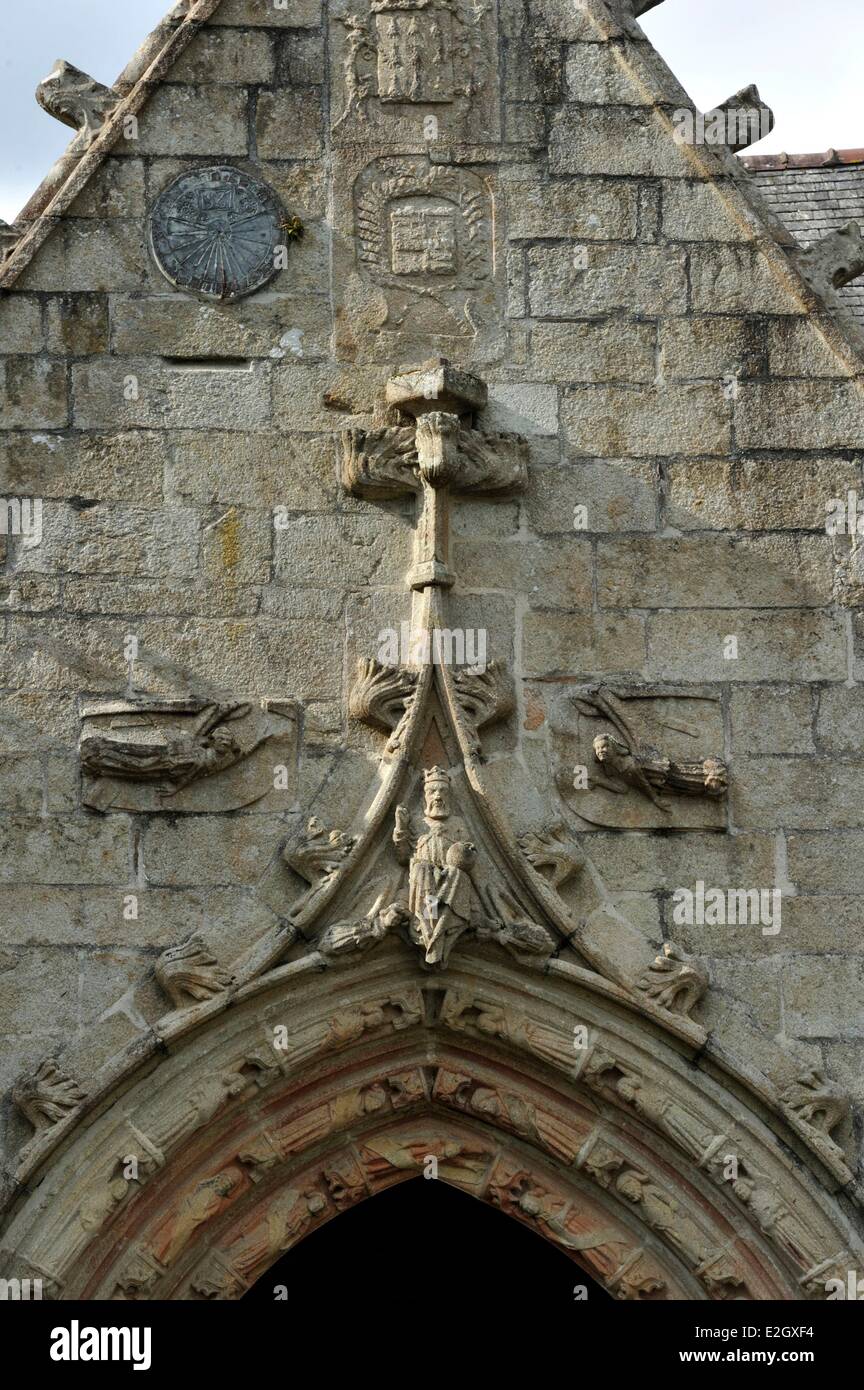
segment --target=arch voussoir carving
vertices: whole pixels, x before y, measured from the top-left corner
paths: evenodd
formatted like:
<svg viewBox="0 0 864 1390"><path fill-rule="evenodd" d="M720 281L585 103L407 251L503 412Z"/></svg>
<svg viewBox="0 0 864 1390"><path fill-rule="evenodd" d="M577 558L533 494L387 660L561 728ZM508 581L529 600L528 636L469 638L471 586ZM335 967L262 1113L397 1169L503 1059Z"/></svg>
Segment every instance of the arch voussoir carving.
<svg viewBox="0 0 864 1390"><path fill-rule="evenodd" d="M236 1298L306 1232L392 1183L421 1174L433 1158L440 1177L484 1198L558 1245L620 1298L785 1299L817 1295L836 1264L859 1250L851 1223L843 1223L820 1185L784 1146L755 1111L694 1066L697 1054L639 1016L555 975L531 974L488 957L419 979L393 942L349 972L272 971L230 1009L203 1014L197 1026L178 1032L162 1060L125 1079L110 1104L94 1104L35 1178L39 1197L22 1192L3 1241L3 1272L38 1268L57 1298Z"/></svg>

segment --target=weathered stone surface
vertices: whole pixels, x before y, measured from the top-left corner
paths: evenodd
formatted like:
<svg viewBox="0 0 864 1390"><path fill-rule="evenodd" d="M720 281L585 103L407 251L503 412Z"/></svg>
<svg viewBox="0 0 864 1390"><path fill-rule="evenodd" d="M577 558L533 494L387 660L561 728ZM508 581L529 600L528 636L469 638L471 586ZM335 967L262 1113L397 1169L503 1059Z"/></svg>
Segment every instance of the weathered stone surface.
<svg viewBox="0 0 864 1390"><path fill-rule="evenodd" d="M860 779L860 768L823 756L819 758L749 758L739 760L735 789L733 793L733 811L739 823L759 827L780 827L817 829L827 824L840 828L852 828L858 824L857 789Z"/></svg>
<svg viewBox="0 0 864 1390"><path fill-rule="evenodd" d="M214 305L177 297L129 298L115 297L112 303L112 341L115 352L137 356L148 351L181 358L212 357L256 357L291 361L324 356L327 344L326 303L319 298L278 294L278 287L261 300L239 305Z"/></svg>
<svg viewBox="0 0 864 1390"><path fill-rule="evenodd" d="M691 248L689 260L693 311L697 313L739 313L802 314L805 308L801 294L791 277L785 285L769 264L767 257L757 246L738 246L702 245Z"/></svg>
<svg viewBox="0 0 864 1390"><path fill-rule="evenodd" d="M596 317L626 310L637 315L650 315L684 313L687 306L687 285L683 253L670 248L585 246L570 245L538 246L531 247L528 254L529 306L531 314L537 317L567 318Z"/></svg>
<svg viewBox="0 0 864 1390"><path fill-rule="evenodd" d="M818 744L828 752L860 756L864 745L864 692L858 687L826 688L820 692L815 729Z"/></svg>
<svg viewBox="0 0 864 1390"><path fill-rule="evenodd" d="M638 216L638 201L635 188L625 182L557 178L551 182L540 181L532 168L530 177L515 175L506 185L508 216L508 236L513 240L543 237L577 238L587 240L630 240L636 235Z"/></svg>
<svg viewBox="0 0 864 1390"><path fill-rule="evenodd" d="M315 88L307 91L264 92L260 95L257 107L256 134L258 153L266 159L312 158L320 151L322 142L322 116L320 98Z"/></svg>
<svg viewBox="0 0 864 1390"><path fill-rule="evenodd" d="M797 831L787 836L787 857L789 876L801 893L834 893L857 895L864 890L864 835L860 830L832 831L818 829L813 831Z"/></svg>
<svg viewBox="0 0 864 1390"><path fill-rule="evenodd" d="M792 680L843 680L847 664L846 638L842 621L827 613L813 612L705 609L688 613L659 613L648 620L649 674L652 679L735 681ZM724 652L733 650L725 639L730 636L737 638L737 659L726 657Z"/></svg>
<svg viewBox="0 0 864 1390"><path fill-rule="evenodd" d="M630 539L621 542L603 541L598 552L597 598L601 607L647 608L735 606L747 602L760 607L819 607L830 602L833 574L828 538L799 539L776 536L744 539L700 537L696 538Z"/></svg>
<svg viewBox="0 0 864 1390"><path fill-rule="evenodd" d="M320 6L319 0L223 0L210 15L182 0L119 83L130 104L98 142L92 127L27 209L26 229L1 226L0 381L0 978L0 1204L14 1173L22 1186L0 1245L53 1272L62 1299L236 1297L314 1224L440 1157L442 1177L495 1204L581 1259L620 1298L793 1301L822 1295L812 1272L839 1255L864 1269L864 1232L854 1200L862 1128L862 660L860 537L825 533L830 502L862 495L860 362L831 308L801 282L806 260L762 216L729 152L675 141L673 114L691 106L636 22L651 0L548 0ZM215 272L229 207L184 207L215 273L166 278L151 253L151 209L176 179L236 191L255 179L273 191L244 275ZM682 921L676 889L780 893L783 923ZM131 1193L115 1173L133 1126L159 1156ZM736 1189L721 1180L727 1136L744 1164ZM37 530L22 528L23 502L39 504ZM287 1059L269 1041L277 1024L288 1032Z"/></svg>
<svg viewBox="0 0 864 1390"><path fill-rule="evenodd" d="M285 828L277 818L242 814L229 821L211 816L186 816L170 824L163 821L152 823L142 846L148 880L155 885L196 888L201 885L226 886L258 883Z"/></svg>
<svg viewBox="0 0 864 1390"><path fill-rule="evenodd" d="M238 35L227 30L212 30L205 28L192 41L171 69L168 77L171 82L196 84L200 82L238 84L271 83L275 72L275 57L270 37L266 32L248 32L238 42Z"/></svg>
<svg viewBox="0 0 864 1390"><path fill-rule="evenodd" d="M269 28L313 28L320 25L322 17L321 0L290 0L290 4L277 6L270 0L224 0L209 20L209 24L241 27L250 26L263 26Z"/></svg>
<svg viewBox="0 0 864 1390"><path fill-rule="evenodd" d="M297 516L289 519L284 529L275 531L275 575L280 582L289 586L338 587L400 586L411 563L408 526L396 527L394 518L381 520L362 517L331 518L320 516Z"/></svg>
<svg viewBox="0 0 864 1390"><path fill-rule="evenodd" d="M477 590L504 589L527 595L531 608L584 608L590 606L592 591L592 561L590 543L573 535L551 541L526 542L518 539L512 543L474 540L458 542L454 548L454 561L464 587Z"/></svg>
<svg viewBox="0 0 864 1390"><path fill-rule="evenodd" d="M631 381L648 384L655 379L656 335L653 325L640 323L636 324L613 320L609 322L585 323L536 323L531 331L531 361L533 370L551 380L558 380L563 376L587 382Z"/></svg>
<svg viewBox="0 0 864 1390"><path fill-rule="evenodd" d="M526 674L536 675L561 673L574 678L590 677L602 673L613 676L628 671L641 671L645 658L645 635L643 619L633 616L599 617L595 620L576 614L537 613L527 614L523 623L523 666Z"/></svg>
<svg viewBox="0 0 864 1390"><path fill-rule="evenodd" d="M663 233L668 240L691 242L750 242L758 233L760 226L757 216L741 203L732 191L732 185L717 182L711 184L681 180L665 183L663 187L662 220Z"/></svg>
<svg viewBox="0 0 864 1390"><path fill-rule="evenodd" d="M812 318L805 320L783 318L767 321L768 360L770 375L776 377L821 377L844 378L853 375L852 367L827 342L818 319Z"/></svg>
<svg viewBox="0 0 864 1390"><path fill-rule="evenodd" d="M722 378L730 380L764 375L766 359L765 329L758 321L723 317L667 319L662 322L659 331L659 360L661 376L668 380L718 379Z"/></svg>
<svg viewBox="0 0 864 1390"><path fill-rule="evenodd" d="M95 294L78 294L54 298L49 301L47 308L47 345L50 352L59 354L90 355L107 352L109 344L109 318L107 297Z"/></svg>
<svg viewBox="0 0 864 1390"><path fill-rule="evenodd" d="M236 156L245 156L248 150L247 110L248 94L245 88L228 86L217 88L180 84L160 87L153 94L140 121L137 138L120 146L133 154Z"/></svg>
<svg viewBox="0 0 864 1390"><path fill-rule="evenodd" d="M524 505L528 523L532 530L543 534L570 533L575 530L589 533L654 531L657 521L657 481L654 467L650 462L629 460L612 460L604 462L573 463L563 467L534 467Z"/></svg>
<svg viewBox="0 0 864 1390"><path fill-rule="evenodd" d="M0 816L0 839L3 849L0 877L4 883L122 885L129 883L132 870L130 835L127 818L119 816L94 824L92 818L82 816L75 819L44 819L40 816Z"/></svg>
<svg viewBox="0 0 864 1390"><path fill-rule="evenodd" d="M552 124L549 147L550 170L554 174L614 176L646 176L668 178L692 178L700 175L684 146L676 145L656 115L636 107L611 106L590 108L565 108Z"/></svg>
<svg viewBox="0 0 864 1390"><path fill-rule="evenodd" d="M66 369L63 363L45 358L22 357L7 357L0 365L0 396L3 424L10 429L40 429L63 428L68 424L69 407Z"/></svg>
<svg viewBox="0 0 864 1390"><path fill-rule="evenodd" d="M0 298L0 347L4 352L25 354L41 352L44 345L42 323L42 306L38 299L29 295L14 294Z"/></svg>
<svg viewBox="0 0 864 1390"><path fill-rule="evenodd" d="M683 530L764 530L768 529L824 531L827 503L833 498L843 498L859 484L859 466L838 459L797 457L775 460L701 461L670 464L667 513L669 524Z"/></svg>
<svg viewBox="0 0 864 1390"><path fill-rule="evenodd" d="M783 968L783 987L786 1010L787 1025L794 1034L803 1038L847 1037L857 1039L864 1037L864 963L857 959L841 964L842 957L828 954L823 956L800 956ZM842 991L837 989L838 969L842 969L844 985Z"/></svg>
<svg viewBox="0 0 864 1390"><path fill-rule="evenodd" d="M812 754L816 751L813 736L813 712L814 692L810 686L766 685L751 688L741 687L732 690L730 700L731 725L733 745L738 753L756 756L760 754Z"/></svg>
<svg viewBox="0 0 864 1390"><path fill-rule="evenodd" d="M24 571L64 572L71 574L159 575L176 578L193 574L197 569L200 540L198 515L193 512L174 508L162 510L107 507L97 503L82 510L61 503L47 504L44 511L42 544L24 553L19 563Z"/></svg>
<svg viewBox="0 0 864 1390"><path fill-rule="evenodd" d="M85 430L103 430L132 427L209 428L217 411L223 411L235 431L265 426L271 415L270 379L267 366L201 367L170 364L138 357L131 359L101 358L92 364L77 364L71 369L75 427Z"/></svg>
<svg viewBox="0 0 864 1390"><path fill-rule="evenodd" d="M716 386L669 386L657 390L616 386L565 390L562 405L562 417L566 437L574 452L584 455L606 457L667 455L722 454L729 448L732 419L720 383Z"/></svg>
<svg viewBox="0 0 864 1390"><path fill-rule="evenodd" d="M156 432L136 431L73 437L59 434L0 435L0 475L2 486L20 494L62 499L79 496L88 500L121 501L128 505L160 505L162 498L162 473L167 447L164 437Z"/></svg>
<svg viewBox="0 0 864 1390"><path fill-rule="evenodd" d="M864 405L859 388L853 383L814 380L810 381L780 381L761 384L742 382L735 407L736 434L740 447L747 449L786 449L790 450L852 448L859 446L864 419Z"/></svg>

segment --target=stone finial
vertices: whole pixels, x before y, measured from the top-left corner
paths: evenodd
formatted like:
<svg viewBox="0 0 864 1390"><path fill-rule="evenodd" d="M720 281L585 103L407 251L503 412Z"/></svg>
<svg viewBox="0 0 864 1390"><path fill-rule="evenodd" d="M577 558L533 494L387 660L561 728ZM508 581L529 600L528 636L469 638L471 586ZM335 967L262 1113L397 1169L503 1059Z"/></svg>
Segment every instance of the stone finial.
<svg viewBox="0 0 864 1390"><path fill-rule="evenodd" d="M29 1121L38 1135L61 1121L85 1099L85 1094L68 1074L61 1070L54 1059L50 1058L43 1061L34 1073L22 1076L12 1090L12 1101Z"/></svg>
<svg viewBox="0 0 864 1390"><path fill-rule="evenodd" d="M664 0L629 0L633 16L637 18L662 3ZM625 4L629 1L625 0Z"/></svg>
<svg viewBox="0 0 864 1390"><path fill-rule="evenodd" d="M109 112L121 99L117 92L101 84L78 68L64 60L58 60L50 73L38 86L36 92L36 100L49 114L82 134L85 146L89 146L98 134Z"/></svg>
<svg viewBox="0 0 864 1390"><path fill-rule="evenodd" d="M665 941L662 951L644 971L637 983L637 988L648 996L650 1001L671 1013L687 1016L706 991L709 983L708 974L704 967L688 955L674 943Z"/></svg>
<svg viewBox="0 0 864 1390"><path fill-rule="evenodd" d="M842 228L832 232L810 247L797 253L796 258L801 272L817 293L825 294L843 287L864 274L864 237L857 222L851 221Z"/></svg>
<svg viewBox="0 0 864 1390"><path fill-rule="evenodd" d="M774 111L763 103L757 86L750 83L704 116L705 125L722 122L727 133L726 145L734 153L738 153L763 139L773 130L775 123Z"/></svg>
<svg viewBox="0 0 864 1390"><path fill-rule="evenodd" d="M156 967L156 979L170 999L174 1009L189 1007L191 1003L204 1001L225 990L232 982L232 976L220 967L217 960L200 935L194 934L183 944L169 948L161 955Z"/></svg>

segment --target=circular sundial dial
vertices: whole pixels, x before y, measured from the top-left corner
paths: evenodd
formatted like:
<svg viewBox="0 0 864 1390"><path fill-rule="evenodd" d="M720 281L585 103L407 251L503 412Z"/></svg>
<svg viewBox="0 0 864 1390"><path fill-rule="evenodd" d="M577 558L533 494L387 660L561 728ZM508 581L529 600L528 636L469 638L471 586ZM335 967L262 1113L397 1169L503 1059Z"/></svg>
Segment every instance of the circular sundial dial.
<svg viewBox="0 0 864 1390"><path fill-rule="evenodd" d="M276 273L276 250L283 242L283 211L274 193L265 185L232 166L191 169L171 183L157 199L150 217L150 239L152 252L161 272L177 287L222 300L237 299L264 285Z"/></svg>

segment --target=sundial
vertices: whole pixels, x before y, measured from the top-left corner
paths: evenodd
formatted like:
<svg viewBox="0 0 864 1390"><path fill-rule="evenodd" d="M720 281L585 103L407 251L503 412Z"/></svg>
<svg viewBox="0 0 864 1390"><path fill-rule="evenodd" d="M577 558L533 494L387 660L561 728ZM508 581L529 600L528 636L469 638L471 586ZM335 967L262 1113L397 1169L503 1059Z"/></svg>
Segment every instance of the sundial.
<svg viewBox="0 0 864 1390"><path fill-rule="evenodd" d="M174 180L157 198L150 217L150 240L153 256L163 275L176 287L221 300L235 300L255 291L269 281L278 268L277 251L284 240L283 225L284 213L276 196L268 186L231 165L192 169Z"/></svg>

